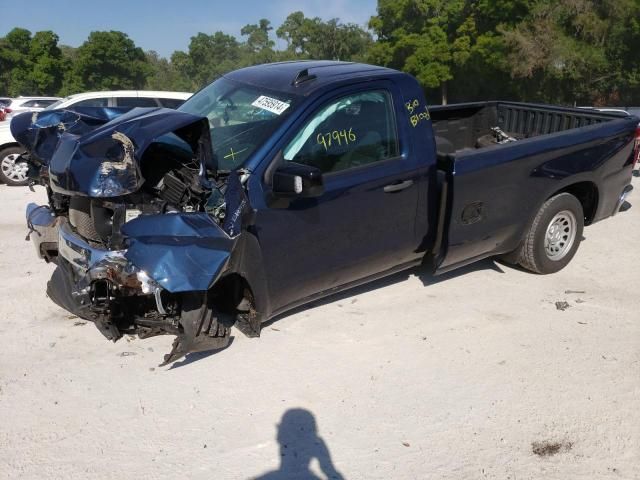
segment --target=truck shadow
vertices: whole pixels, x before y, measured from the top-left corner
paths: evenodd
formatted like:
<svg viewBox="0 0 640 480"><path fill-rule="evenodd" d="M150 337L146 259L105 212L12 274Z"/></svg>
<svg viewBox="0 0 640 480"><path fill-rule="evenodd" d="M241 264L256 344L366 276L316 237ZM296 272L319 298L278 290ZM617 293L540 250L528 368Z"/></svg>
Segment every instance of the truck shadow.
<svg viewBox="0 0 640 480"><path fill-rule="evenodd" d="M310 411L300 408L294 408L286 411L277 427L276 439L279 445L280 465L278 469L274 470L253 478L253 480L314 480L319 478L310 468L312 460L317 460L320 469L326 478L340 480L344 478L334 466L328 449L323 439L318 435L315 417Z"/></svg>
<svg viewBox="0 0 640 480"><path fill-rule="evenodd" d="M295 314L300 313L321 306L344 300L349 298L393 285L404 281L413 276L417 277L425 286L435 285L443 281L445 281L477 271L491 270L500 273L504 274L503 266L494 259L489 258L452 271L435 276L427 271L426 267L422 266L418 266L363 285L354 287L344 291L331 295L296 308L283 313L262 324L262 328L269 326L278 321ZM519 268L514 266L508 265L508 268Z"/></svg>
<svg viewBox="0 0 640 480"><path fill-rule="evenodd" d="M307 310L332 303L396 284L406 280L411 276L415 276L421 280L424 286L432 285L477 271L492 270L504 274L503 268L492 259L486 259L447 273L436 276L428 272L426 267L420 266L409 269L372 282L337 293L281 314L262 324L261 328L265 328L282 319ZM219 353L227 349L233 342L233 337L231 337L229 344L221 349L201 352L189 353L182 359L173 363L169 370L177 369ZM288 477L264 477L268 478L290 478Z"/></svg>

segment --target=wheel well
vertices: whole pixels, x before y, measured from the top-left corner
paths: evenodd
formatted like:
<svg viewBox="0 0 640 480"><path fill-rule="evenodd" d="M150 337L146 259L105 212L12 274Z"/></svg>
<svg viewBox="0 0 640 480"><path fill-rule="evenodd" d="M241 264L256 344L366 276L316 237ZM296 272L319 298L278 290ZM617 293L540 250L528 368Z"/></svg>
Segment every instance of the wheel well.
<svg viewBox="0 0 640 480"><path fill-rule="evenodd" d="M246 295L245 291L250 292L249 284L242 276L236 273L231 273L218 280L211 290L211 296L213 305L220 311L226 313L234 313L237 309L237 307Z"/></svg>
<svg viewBox="0 0 640 480"><path fill-rule="evenodd" d="M210 290L210 300L211 304L220 314L235 318L235 326L248 336L258 336L260 331L260 320L256 310L254 296L248 281L238 273L230 273L221 278Z"/></svg>
<svg viewBox="0 0 640 480"><path fill-rule="evenodd" d="M8 143L0 146L0 152L8 148L19 147L20 147L20 144L16 143Z"/></svg>
<svg viewBox="0 0 640 480"><path fill-rule="evenodd" d="M580 202L583 209L585 220L585 225L588 225L592 222L595 215L598 204L599 196L598 187L592 182L586 181L573 184L566 187L559 191L554 193L550 198L561 193L569 193L576 197Z"/></svg>

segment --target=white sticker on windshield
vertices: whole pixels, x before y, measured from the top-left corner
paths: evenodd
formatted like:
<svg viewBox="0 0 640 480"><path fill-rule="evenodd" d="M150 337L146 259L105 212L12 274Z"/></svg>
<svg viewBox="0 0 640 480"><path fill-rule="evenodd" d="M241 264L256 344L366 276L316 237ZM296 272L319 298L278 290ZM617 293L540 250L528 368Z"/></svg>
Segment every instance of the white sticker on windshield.
<svg viewBox="0 0 640 480"><path fill-rule="evenodd" d="M130 221L136 218L141 215L141 211L137 209L126 209L125 212L125 223Z"/></svg>
<svg viewBox="0 0 640 480"><path fill-rule="evenodd" d="M289 104L273 98L265 96L259 96L251 105L268 111L278 115L282 114L290 105Z"/></svg>

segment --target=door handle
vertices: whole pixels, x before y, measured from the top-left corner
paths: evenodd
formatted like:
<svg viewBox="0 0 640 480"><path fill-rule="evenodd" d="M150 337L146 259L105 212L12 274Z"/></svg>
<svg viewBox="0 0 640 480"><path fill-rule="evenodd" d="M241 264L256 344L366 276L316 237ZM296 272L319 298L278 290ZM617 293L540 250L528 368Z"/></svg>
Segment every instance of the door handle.
<svg viewBox="0 0 640 480"><path fill-rule="evenodd" d="M414 184L413 180L404 180L406 181L401 181L385 186L383 190L384 190L385 193L392 193L401 191L408 188Z"/></svg>

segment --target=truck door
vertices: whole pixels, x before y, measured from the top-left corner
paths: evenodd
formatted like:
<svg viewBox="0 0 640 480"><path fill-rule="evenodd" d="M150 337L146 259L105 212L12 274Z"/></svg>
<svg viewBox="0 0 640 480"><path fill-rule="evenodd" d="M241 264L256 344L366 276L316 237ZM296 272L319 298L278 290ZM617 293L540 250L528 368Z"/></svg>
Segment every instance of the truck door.
<svg viewBox="0 0 640 480"><path fill-rule="evenodd" d="M273 309L277 309L312 295L384 271L415 258L416 243L414 230L418 193L417 168L410 156L401 153L396 121L397 114L390 90L373 86L330 98L297 124L281 150L285 161L316 166L323 172L325 191L320 198L295 199L286 207L267 207L257 212L256 220Z"/></svg>

